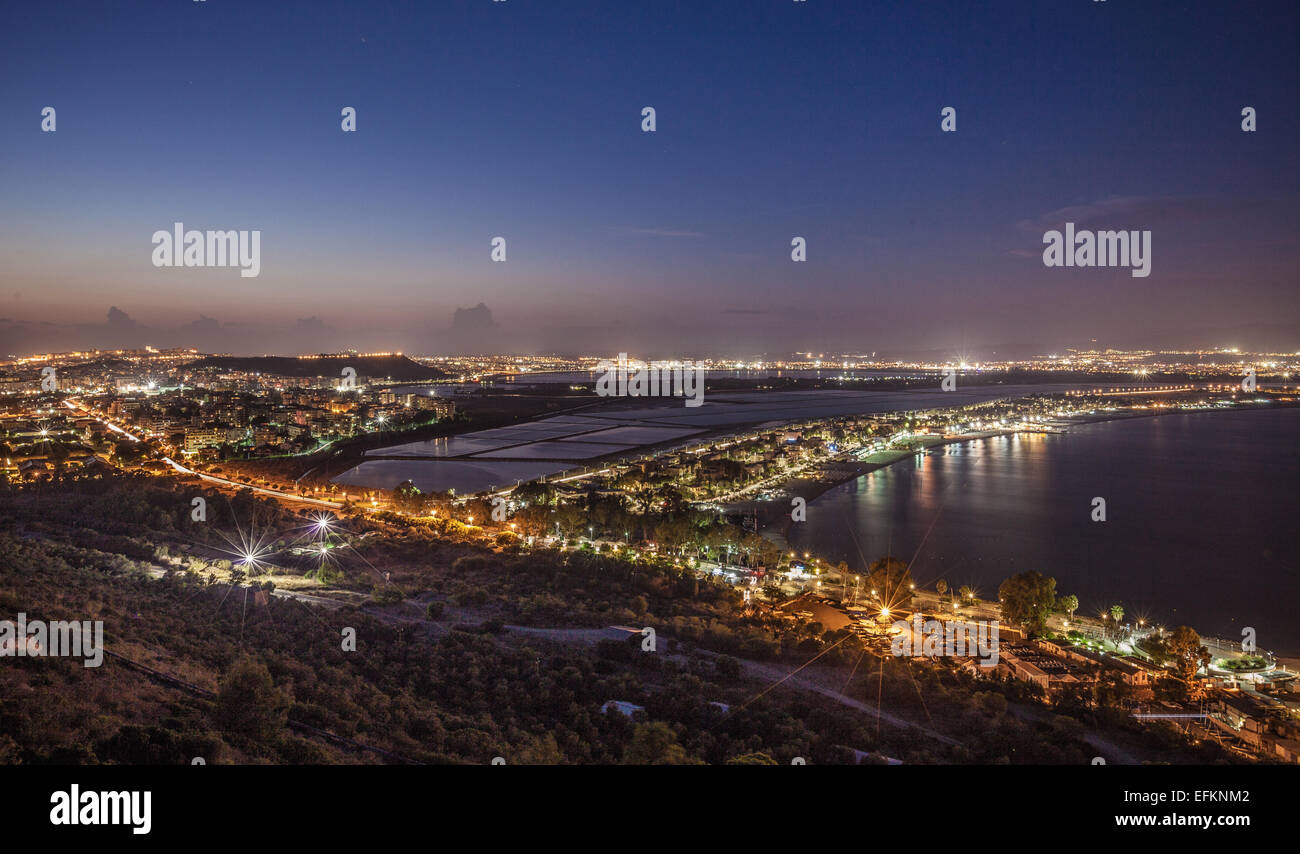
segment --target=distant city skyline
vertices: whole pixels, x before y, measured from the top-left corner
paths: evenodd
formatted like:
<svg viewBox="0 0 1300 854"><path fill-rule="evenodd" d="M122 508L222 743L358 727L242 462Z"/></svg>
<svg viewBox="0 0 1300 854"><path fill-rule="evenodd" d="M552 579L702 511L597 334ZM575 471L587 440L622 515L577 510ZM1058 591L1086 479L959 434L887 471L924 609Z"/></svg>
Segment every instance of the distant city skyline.
<svg viewBox="0 0 1300 854"><path fill-rule="evenodd" d="M807 350L1023 356L1076 346L1299 349L1300 177L1294 165L1297 15L1292 5L1065 4L1050 11L1023 1L986 8L866 7L850 3L717 3L695 10L642 4L492 3L420 7L286 5L274 9L238 2L51 6L16 11L0 36L0 138L5 199L0 214L0 356L88 347L193 346L205 351L285 354L344 351L699 354L742 357ZM197 229L260 229L261 274L247 279L231 268L153 267L149 236L179 220ZM1046 268L1042 234L1069 221L1083 228L1151 231L1151 276L1138 279L1122 268ZM489 259L492 237L508 239L506 263ZM341 109L357 109L357 132L341 130ZM807 261L790 260L793 237L807 240ZM956 132L940 130L942 108L956 109ZM57 109L57 130L40 130L44 107ZM656 131L642 132L642 107L656 109ZM1242 131L1242 108L1256 111L1258 130Z"/></svg>

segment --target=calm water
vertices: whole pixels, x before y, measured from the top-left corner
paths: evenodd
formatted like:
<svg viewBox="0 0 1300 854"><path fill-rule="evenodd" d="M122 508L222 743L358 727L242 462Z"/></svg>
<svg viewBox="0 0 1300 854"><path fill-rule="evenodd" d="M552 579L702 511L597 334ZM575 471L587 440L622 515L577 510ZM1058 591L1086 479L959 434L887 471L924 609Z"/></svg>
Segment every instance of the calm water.
<svg viewBox="0 0 1300 854"><path fill-rule="evenodd" d="M1057 579L1057 595L1078 594L1081 613L1093 613L1118 602L1133 616L1168 625L1187 623L1204 633L1239 640L1242 626L1255 626L1261 648L1300 654L1300 496L1300 409L1263 410L1177 415L1073 426L1068 433L987 439L941 447L914 461L899 462L830 491L808 506L807 522L793 526L791 544L857 567L889 552L913 562L913 576L927 587L941 577L952 587L968 584L989 599L1006 576L1033 568ZM1090 521L1092 498L1106 498L1107 522Z"/></svg>

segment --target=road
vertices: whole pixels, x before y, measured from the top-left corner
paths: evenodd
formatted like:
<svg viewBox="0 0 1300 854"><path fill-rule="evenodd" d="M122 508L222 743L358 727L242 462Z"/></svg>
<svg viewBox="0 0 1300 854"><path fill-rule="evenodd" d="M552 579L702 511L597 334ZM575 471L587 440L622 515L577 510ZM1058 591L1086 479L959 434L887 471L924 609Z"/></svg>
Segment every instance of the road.
<svg viewBox="0 0 1300 854"><path fill-rule="evenodd" d="M897 727L914 729L938 741L951 746L961 746L962 742L926 726L910 721L844 694L840 691L821 682L818 673L791 675L785 666L762 663L744 659L739 659L742 668L747 674L770 683L784 680L784 684L811 691L834 700L846 706L865 712L881 721Z"/></svg>
<svg viewBox="0 0 1300 854"><path fill-rule="evenodd" d="M237 489L249 489L256 493L270 496L289 501L338 510L343 507L343 503L307 497L242 483L217 476L191 470L177 463L168 457L161 458L180 474L196 476L208 482L214 483Z"/></svg>

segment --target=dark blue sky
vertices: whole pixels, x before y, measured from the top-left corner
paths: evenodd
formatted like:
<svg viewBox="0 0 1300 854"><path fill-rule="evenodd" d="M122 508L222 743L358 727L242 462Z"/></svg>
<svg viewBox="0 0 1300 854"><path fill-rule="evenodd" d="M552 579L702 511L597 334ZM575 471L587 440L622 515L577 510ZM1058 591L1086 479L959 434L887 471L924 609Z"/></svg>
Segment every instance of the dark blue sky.
<svg viewBox="0 0 1300 854"><path fill-rule="evenodd" d="M174 0L164 2L6 4L0 34L0 318L0 351L23 352L74 345L193 344L209 349L275 351L395 348L417 353L472 344L500 349L780 354L797 349L934 350L978 357L1089 342L1298 347L1298 18L1295 3L1011 2L586 2L270 3ZM1042 231L1070 218L1084 227L1152 230L1152 276L1138 280L1122 269L1047 269L1041 261ZM261 229L261 276L242 279L234 269L154 269L150 235L177 220L197 229ZM448 335L454 310L483 302L494 313L494 333ZM508 262L490 263L489 239L507 237ZM808 239L808 262L790 262L790 237ZM941 107L957 108L958 132L940 133ZM358 132L340 131L341 107L358 109ZM40 109L57 108L58 131L41 133ZM641 107L657 109L658 131L640 132ZM1240 109L1257 109L1259 131L1242 133Z"/></svg>

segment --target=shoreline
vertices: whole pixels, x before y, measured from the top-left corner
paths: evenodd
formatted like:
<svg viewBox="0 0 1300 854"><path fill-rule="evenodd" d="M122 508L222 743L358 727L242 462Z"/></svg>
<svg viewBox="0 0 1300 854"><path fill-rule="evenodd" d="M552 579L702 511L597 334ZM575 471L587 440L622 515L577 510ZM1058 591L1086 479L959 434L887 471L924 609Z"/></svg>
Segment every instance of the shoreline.
<svg viewBox="0 0 1300 854"><path fill-rule="evenodd" d="M975 441L1035 431L1008 429L995 431L982 431L980 435L939 439L939 434L930 434L931 440L920 449L913 451L881 452L896 454L896 459L872 462L864 461L848 464L861 468L861 473L846 473L840 477L822 479L796 478L779 488L788 496L797 494L811 504L826 493L853 480L936 448L958 443ZM728 513L744 513L757 515L761 524L759 534L786 551L793 549L787 537L794 522L789 518L788 503L779 499L763 502L752 500L725 505ZM1226 408L1184 411L1177 410L1130 413L1103 413L1058 419L1066 433L1074 426L1174 415L1189 415L1263 410L1263 409ZM1279 647L1267 651L1274 657L1277 667L1300 674L1300 648ZM1297 404L1273 405L1264 409L1296 408ZM802 489L794 488L802 482L807 482Z"/></svg>
<svg viewBox="0 0 1300 854"><path fill-rule="evenodd" d="M1036 431L1008 429L982 432L978 435L944 438L937 434L926 434L939 439L925 443L923 448L913 451L886 451L879 454L897 454L895 459L884 461L849 461L831 462L828 466L854 467L854 471L831 478L794 478L778 487L786 495L803 497L809 506L827 492L861 477L920 454L926 454L933 448ZM782 502L750 499L722 504L725 514L740 513L757 516L760 524L759 534L772 540L784 549L789 550L788 533L793 523ZM1070 427L1083 425L1176 415L1192 415L1265 410L1234 407L1196 410L1176 410L1149 412L1129 412L1071 416L1057 420L1064 425L1060 434L1068 434ZM1296 408L1299 404L1274 402L1267 409Z"/></svg>

